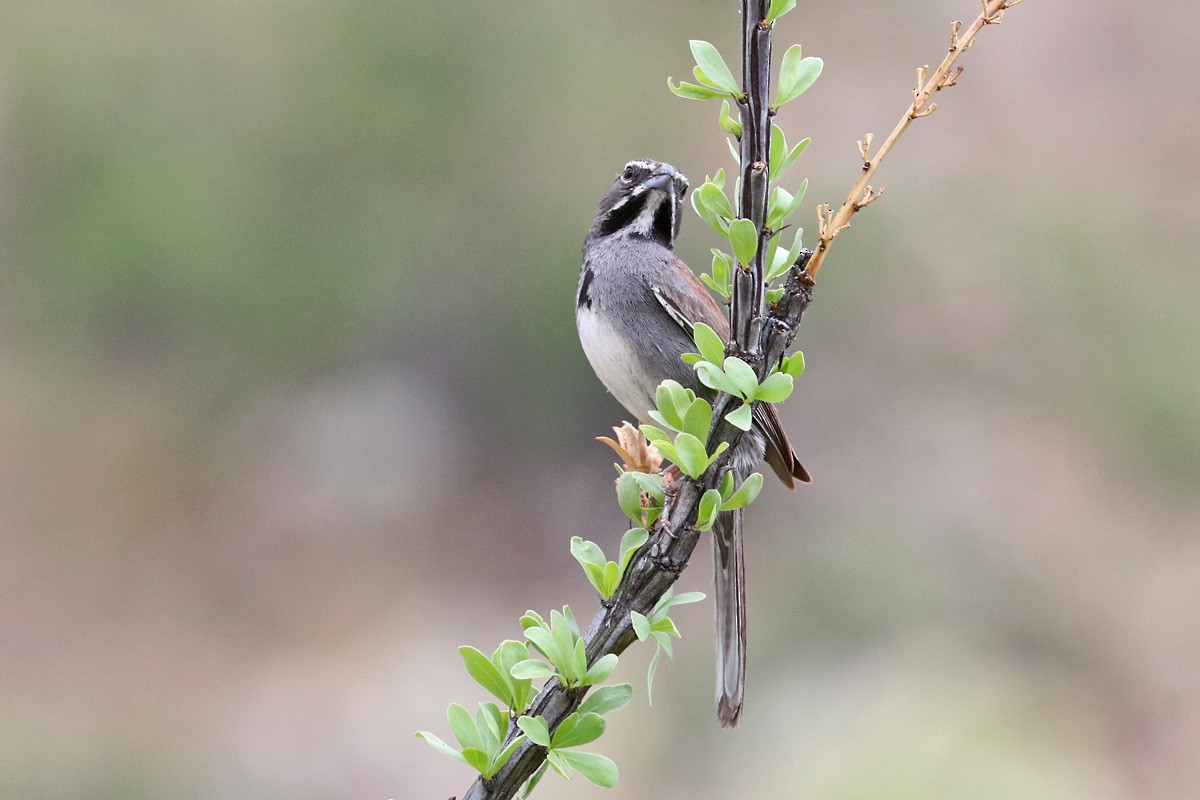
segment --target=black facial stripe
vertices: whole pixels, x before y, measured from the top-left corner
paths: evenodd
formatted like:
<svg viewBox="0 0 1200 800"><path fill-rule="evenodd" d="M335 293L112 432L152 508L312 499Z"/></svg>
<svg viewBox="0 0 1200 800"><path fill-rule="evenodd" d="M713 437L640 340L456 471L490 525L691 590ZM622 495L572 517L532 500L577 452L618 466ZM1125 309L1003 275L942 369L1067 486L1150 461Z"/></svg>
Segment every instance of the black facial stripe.
<svg viewBox="0 0 1200 800"><path fill-rule="evenodd" d="M629 224L640 212L645 202L645 194L630 197L625 203L609 212L601 222L599 231L602 236L608 236L620 230Z"/></svg>
<svg viewBox="0 0 1200 800"><path fill-rule="evenodd" d="M655 215L651 237L659 243L665 246L670 246L674 235L672 214L674 202L672 197L668 197L660 203Z"/></svg>
<svg viewBox="0 0 1200 800"><path fill-rule="evenodd" d="M590 309L592 305L592 300L589 293L589 289L594 277L594 271L589 267L584 269L581 279L577 300L577 307L586 307Z"/></svg>

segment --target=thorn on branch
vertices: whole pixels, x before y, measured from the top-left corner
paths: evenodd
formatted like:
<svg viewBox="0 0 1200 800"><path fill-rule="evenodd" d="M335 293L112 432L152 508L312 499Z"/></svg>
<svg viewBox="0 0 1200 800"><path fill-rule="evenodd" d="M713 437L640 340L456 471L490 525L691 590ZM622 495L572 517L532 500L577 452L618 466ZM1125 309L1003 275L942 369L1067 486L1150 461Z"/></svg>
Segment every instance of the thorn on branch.
<svg viewBox="0 0 1200 800"><path fill-rule="evenodd" d="M952 21L951 43L949 49L951 53L958 49L958 38L961 27L961 21Z"/></svg>

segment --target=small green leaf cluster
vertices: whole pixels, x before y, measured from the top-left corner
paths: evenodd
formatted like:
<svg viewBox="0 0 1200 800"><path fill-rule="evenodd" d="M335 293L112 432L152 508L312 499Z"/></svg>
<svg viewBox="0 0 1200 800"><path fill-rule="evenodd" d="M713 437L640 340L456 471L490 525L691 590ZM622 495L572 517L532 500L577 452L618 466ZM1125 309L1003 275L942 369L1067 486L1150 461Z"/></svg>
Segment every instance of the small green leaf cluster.
<svg viewBox="0 0 1200 800"><path fill-rule="evenodd" d="M569 607L564 607L563 613L552 611L549 623L535 611L528 611L521 618L520 622L527 638L549 663L536 658L525 660L511 667L511 674L518 679L533 679L557 677L565 688L571 689L603 683L617 666L618 656L611 653L601 657L592 666L588 666L584 642L577 623Z"/></svg>
<svg viewBox="0 0 1200 800"><path fill-rule="evenodd" d="M474 768L486 779L490 779L502 768L525 737L521 736L515 737L507 746L503 746L508 726L508 716L492 702L480 703L474 719L464 707L458 704L450 704L447 714L451 730L462 749L456 750L433 734L426 731L419 731L417 735L439 751Z"/></svg>
<svg viewBox="0 0 1200 800"><path fill-rule="evenodd" d="M617 562L607 561L601 548L593 542L585 540L578 536L572 537L570 548L572 554L581 565L589 581L605 600L611 599L620 583L633 556L648 540L649 534L645 528L637 527L628 530L622 538L619 555ZM636 483L629 481L636 487Z"/></svg>
<svg viewBox="0 0 1200 800"><path fill-rule="evenodd" d="M694 603L704 599L705 595L700 592L686 592L675 596L672 589L668 589L656 604L648 616L631 610L631 619L634 630L639 640L653 640L656 645L655 653L650 662L647 675L647 693L648 701L652 702L652 686L661 653L665 652L669 660L673 660L673 645L671 638L682 638L673 620L666 614L672 606Z"/></svg>
<svg viewBox="0 0 1200 800"><path fill-rule="evenodd" d="M527 645L511 640L505 640L489 658L475 647L461 646L459 650L469 675L486 690L498 699L513 713L519 713L528 707L535 694L531 681L526 678L517 678L512 675L513 666L529 659L530 655Z"/></svg>
<svg viewBox="0 0 1200 800"><path fill-rule="evenodd" d="M783 250L777 236L804 200L807 179L794 194L779 184L780 178L805 150L810 142L807 137L793 147L788 147L782 128L772 123L768 172L771 180L767 214L761 233L750 220L743 217L738 187L734 187L737 206L726 197L724 169L700 186L692 195L692 204L698 215L721 237L729 240L732 256L714 248L711 272L700 277L710 289L727 299L731 294L731 280L734 264L750 265L758 254L761 242L768 242L764 260L768 302L778 302L783 288L771 285L784 275L799 258L803 246L802 229L797 231L791 247ZM714 46L707 42L693 40L690 45L696 65L693 71L700 83L667 84L673 93L689 99L721 99L718 123L721 130L736 139L741 139L743 123L732 115L731 99L739 104L739 115L745 99L726 63ZM821 58L803 56L802 48L798 43L786 51L781 62L776 100L771 107L772 114L812 86L824 69ZM771 24L795 7L795 0L771 0L763 22ZM727 140L734 160L740 164L740 155L732 140Z"/></svg>
<svg viewBox="0 0 1200 800"><path fill-rule="evenodd" d="M546 762L531 779L525 795L537 784L547 767L552 768L568 781L576 770L590 781L604 788L613 788L617 780L617 767L612 760L599 754L567 750L596 740L605 731L606 723L598 709L615 710L627 704L632 695L632 688L627 684L599 689L583 703L579 710L566 717L554 732L550 733L545 719L540 716L523 716L516 722L532 742L547 749Z"/></svg>
<svg viewBox="0 0 1200 800"><path fill-rule="evenodd" d="M618 501L623 511L636 525L648 528L658 519L662 512L666 486L664 478L660 475L622 469L618 464L619 476L616 483Z"/></svg>
<svg viewBox="0 0 1200 800"><path fill-rule="evenodd" d="M705 446L712 420L713 408L705 399L697 397L693 391L672 380L668 380L660 384L656 392L656 409L650 411L649 416L663 428L647 424L641 425L641 430L662 454L671 461L686 475L694 479L699 478L728 447L728 443L722 442L712 454L708 453Z"/></svg>
<svg viewBox="0 0 1200 800"><path fill-rule="evenodd" d="M689 44L696 64L692 71L699 84L681 82L676 86L669 77L668 86L673 93L683 98L705 100L729 97L740 99L744 97L731 71L715 46L705 40L691 40Z"/></svg>
<svg viewBox="0 0 1200 800"><path fill-rule="evenodd" d="M752 404L756 401L772 403L782 402L791 394L795 375L785 369L793 360L785 359L781 369L773 372L760 384L754 370L745 361L733 356L725 357L725 344L710 327L701 322L694 326L693 336L699 352L684 355L682 359L693 366L700 381L706 386L742 399L743 404L725 417L728 422L743 430L749 430L752 422ZM802 357L798 363L802 370L803 364Z"/></svg>
<svg viewBox="0 0 1200 800"><path fill-rule="evenodd" d="M710 530L720 512L731 511L745 507L756 499L763 485L763 476L759 473L753 473L734 491L734 477L732 472L726 472L718 489L708 489L701 498L698 511L697 530L704 531Z"/></svg>
<svg viewBox="0 0 1200 800"><path fill-rule="evenodd" d="M813 85L823 70L823 60L815 57L803 57L801 45L795 44L785 52L780 66L779 91L772 109L777 109L799 96Z"/></svg>

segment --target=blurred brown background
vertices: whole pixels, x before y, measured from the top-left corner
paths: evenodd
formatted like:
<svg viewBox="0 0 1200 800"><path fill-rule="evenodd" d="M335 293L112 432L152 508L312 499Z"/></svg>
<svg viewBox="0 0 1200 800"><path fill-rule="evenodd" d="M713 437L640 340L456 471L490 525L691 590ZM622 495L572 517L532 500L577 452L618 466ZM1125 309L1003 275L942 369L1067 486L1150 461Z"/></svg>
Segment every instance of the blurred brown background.
<svg viewBox="0 0 1200 800"><path fill-rule="evenodd" d="M611 492L611 454L592 441L624 416L591 373L576 342L571 308L583 235L610 178L631 156L669 159L698 182L730 159L715 125L717 106L672 98L664 81L690 72L687 38L709 38L736 61L736 2L104 2L8 0L0 47L0 796L31 798L444 798L465 790L471 774L412 736L418 727L446 735L445 704L483 700L454 649L516 636L520 612L571 604L588 618L596 603L566 545L574 533L614 547L623 526ZM639 691L595 748L619 761L622 782L614 793L548 778L539 798L643 797L1158 799L1200 797L1200 279L1198 275L1200 7L1186 2L1072 4L1030 0L983 34L962 78L880 172L888 195L855 220L828 261L800 338L810 368L783 416L817 482L792 494L772 487L750 514L751 649L748 706L740 732L719 732L711 705L711 613L706 604L681 608L678 660L660 671L652 710L642 690L648 653L631 652L616 674ZM857 171L854 139L889 130L908 100L915 66L942 58L951 18L973 19L973 2L805 2L779 26L777 54L795 40L827 63L822 80L780 116L791 137L815 140L790 177L811 179L804 224L814 233L813 205L840 201ZM681 254L701 266L715 239L688 213ZM707 546L681 585L709 588Z"/></svg>

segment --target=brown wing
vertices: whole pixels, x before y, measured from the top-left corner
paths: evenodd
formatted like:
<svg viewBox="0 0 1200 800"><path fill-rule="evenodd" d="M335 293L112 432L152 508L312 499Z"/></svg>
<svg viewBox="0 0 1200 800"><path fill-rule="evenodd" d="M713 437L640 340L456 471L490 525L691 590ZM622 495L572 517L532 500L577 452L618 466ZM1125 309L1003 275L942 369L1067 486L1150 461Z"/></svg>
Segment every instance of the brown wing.
<svg viewBox="0 0 1200 800"><path fill-rule="evenodd" d="M653 293L667 312L690 337L695 323L702 322L710 326L724 341L729 337L729 325L726 316L707 289L683 262L678 260L674 263L681 277L692 290L682 297L668 297L656 288ZM783 483L789 488L794 488L796 479L806 484L812 481L806 470L799 462L783 429L773 406L766 403L757 403L753 410L754 424L765 438L765 459Z"/></svg>
<svg viewBox="0 0 1200 800"><path fill-rule="evenodd" d="M728 338L729 326L725 313L713 298L707 289L684 262L676 260L674 266L680 278L688 285L689 291L679 296L668 296L655 286L654 293L659 302L670 315L690 337L694 326L698 322L702 322L710 327L724 340Z"/></svg>

